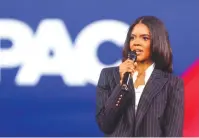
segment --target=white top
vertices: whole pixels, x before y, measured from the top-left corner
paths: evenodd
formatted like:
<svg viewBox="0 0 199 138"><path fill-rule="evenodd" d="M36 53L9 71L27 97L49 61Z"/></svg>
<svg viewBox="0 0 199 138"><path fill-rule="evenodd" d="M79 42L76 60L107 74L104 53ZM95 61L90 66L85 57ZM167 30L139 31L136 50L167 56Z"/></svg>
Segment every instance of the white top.
<svg viewBox="0 0 199 138"><path fill-rule="evenodd" d="M135 90L135 112L137 110L138 104L144 88L146 84L154 69L155 65L154 63L148 67L145 72L145 85L140 85L136 88L134 88ZM134 84L137 78L138 72L135 72L133 75L133 82Z"/></svg>

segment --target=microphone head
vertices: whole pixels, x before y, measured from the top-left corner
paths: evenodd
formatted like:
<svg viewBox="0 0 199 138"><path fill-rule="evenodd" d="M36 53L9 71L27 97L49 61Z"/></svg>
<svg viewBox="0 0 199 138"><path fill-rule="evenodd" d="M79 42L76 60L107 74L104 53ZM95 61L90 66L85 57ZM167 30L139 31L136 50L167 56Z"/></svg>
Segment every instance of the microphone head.
<svg viewBox="0 0 199 138"><path fill-rule="evenodd" d="M137 55L135 51L129 51L128 54L128 58L131 60L136 61L137 57Z"/></svg>

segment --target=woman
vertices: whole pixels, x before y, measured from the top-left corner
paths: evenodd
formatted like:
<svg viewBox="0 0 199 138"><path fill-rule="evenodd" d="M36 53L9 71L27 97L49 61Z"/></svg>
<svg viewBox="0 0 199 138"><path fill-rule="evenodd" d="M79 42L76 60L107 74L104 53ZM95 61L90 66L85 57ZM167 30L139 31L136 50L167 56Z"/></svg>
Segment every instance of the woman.
<svg viewBox="0 0 199 138"><path fill-rule="evenodd" d="M142 137L140 136L153 137L159 137L170 136L175 137L182 136L184 112L184 90L183 81L178 77L172 75L172 52L170 45L168 34L162 22L157 18L153 16L144 16L137 19L130 27L127 35L123 52L123 61L118 67L104 68L101 72L97 87L97 112L96 117L99 127L105 134L105 136L115 136L120 137L131 136ZM130 72L132 77L130 78L129 91L125 91L121 90L122 79L125 72ZM135 63L127 58L128 51L136 51L137 59Z"/></svg>

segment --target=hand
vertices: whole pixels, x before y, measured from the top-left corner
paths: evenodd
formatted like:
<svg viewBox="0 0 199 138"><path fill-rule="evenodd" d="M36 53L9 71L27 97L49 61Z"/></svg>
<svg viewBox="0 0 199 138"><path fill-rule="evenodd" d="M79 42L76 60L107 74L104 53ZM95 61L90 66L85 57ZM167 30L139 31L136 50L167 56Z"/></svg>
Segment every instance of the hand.
<svg viewBox="0 0 199 138"><path fill-rule="evenodd" d="M119 66L120 80L120 84L122 84L123 77L126 72L130 72L132 76L133 74L134 73L137 66L137 63L129 59L127 59L127 60L120 64Z"/></svg>

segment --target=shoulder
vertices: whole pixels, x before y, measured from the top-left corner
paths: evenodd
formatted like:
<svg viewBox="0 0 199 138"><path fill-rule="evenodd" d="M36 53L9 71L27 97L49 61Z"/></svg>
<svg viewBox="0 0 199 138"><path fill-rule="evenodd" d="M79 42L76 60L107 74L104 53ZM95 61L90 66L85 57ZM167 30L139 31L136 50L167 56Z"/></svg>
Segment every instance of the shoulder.
<svg viewBox="0 0 199 138"><path fill-rule="evenodd" d="M184 85L183 80L181 77L171 73L161 71L162 75L166 78L168 79L169 84L171 87L175 87L179 86L182 87Z"/></svg>
<svg viewBox="0 0 199 138"><path fill-rule="evenodd" d="M114 75L114 73L120 72L119 71L119 67L117 66L113 67L102 68L102 70L101 70L99 79L98 84L108 84L108 81L113 79Z"/></svg>
<svg viewBox="0 0 199 138"><path fill-rule="evenodd" d="M111 67L103 68L101 71L101 73L107 74L111 74L116 71L119 71L119 67L117 66L113 66L115 67Z"/></svg>
<svg viewBox="0 0 199 138"><path fill-rule="evenodd" d="M168 80L166 86L167 84L166 88L167 86L167 92L169 100L170 100L176 103L177 102L182 103L184 98L183 99L184 95L184 83L182 78L174 74L170 73L165 73L164 71L165 77L166 75Z"/></svg>

